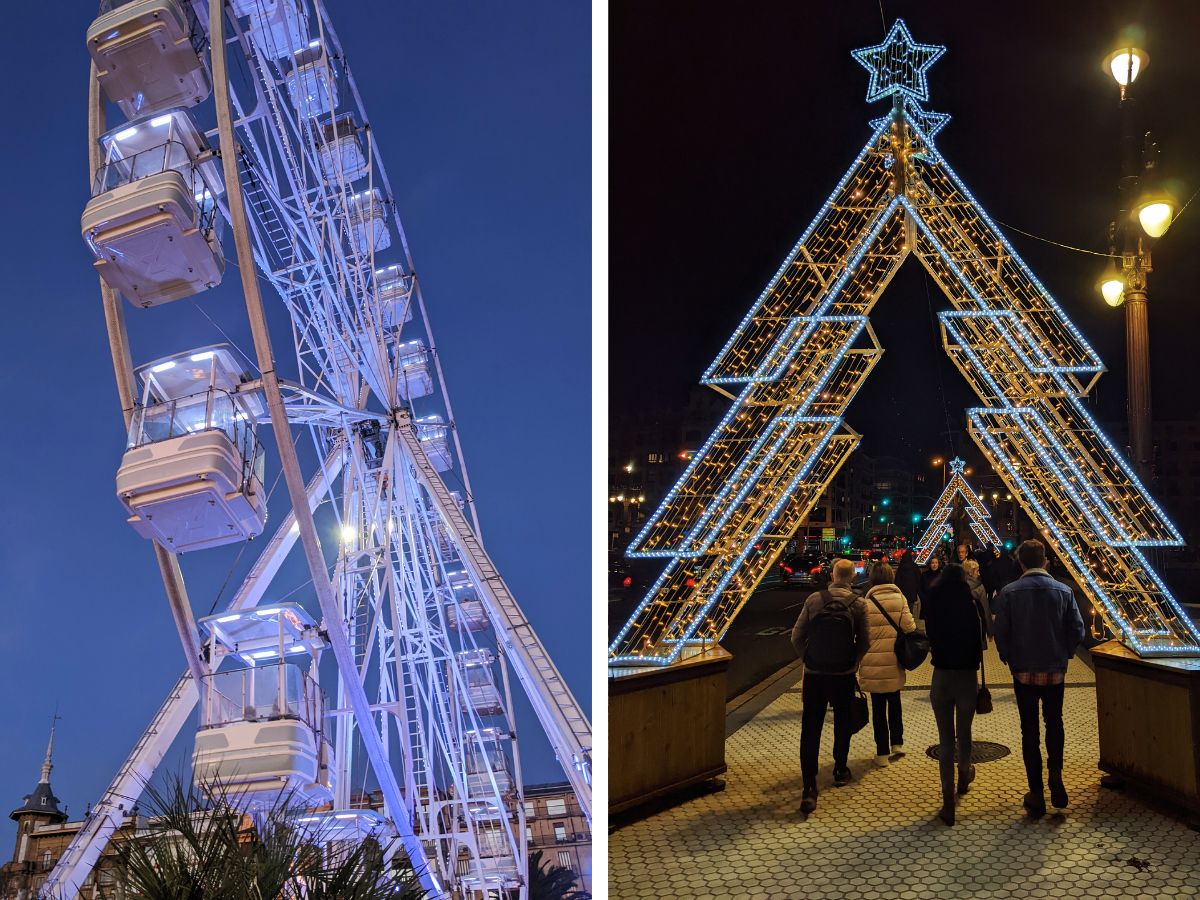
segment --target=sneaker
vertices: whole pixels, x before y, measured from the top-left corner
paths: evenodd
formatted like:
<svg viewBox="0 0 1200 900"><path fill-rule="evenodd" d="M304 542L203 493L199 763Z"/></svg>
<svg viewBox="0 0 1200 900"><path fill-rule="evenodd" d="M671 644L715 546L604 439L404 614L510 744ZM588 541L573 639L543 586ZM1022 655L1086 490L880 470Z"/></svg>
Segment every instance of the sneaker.
<svg viewBox="0 0 1200 900"><path fill-rule="evenodd" d="M976 773L975 766L971 765L966 769L959 769L958 775L957 792L960 795L964 795L968 792L970 784L974 781Z"/></svg>
<svg viewBox="0 0 1200 900"><path fill-rule="evenodd" d="M905 754L904 747L903 743L893 743L891 746L891 751L893 756L902 756Z"/></svg>
<svg viewBox="0 0 1200 900"><path fill-rule="evenodd" d="M800 811L806 815L815 810L817 804L818 792L815 787L806 787L803 791L800 806Z"/></svg>
<svg viewBox="0 0 1200 900"><path fill-rule="evenodd" d="M944 803L937 816L948 826L953 826L955 823L955 807L952 801L949 803Z"/></svg>
<svg viewBox="0 0 1200 900"><path fill-rule="evenodd" d="M1051 802L1055 808L1060 809L1067 807L1069 800L1067 792L1062 780L1061 773L1056 775L1052 773L1048 780Z"/></svg>
<svg viewBox="0 0 1200 900"><path fill-rule="evenodd" d="M1029 792L1024 797L1022 804L1032 818L1037 819L1045 815L1046 809L1044 798L1042 795Z"/></svg>
<svg viewBox="0 0 1200 900"><path fill-rule="evenodd" d="M842 787L849 783L852 777L851 772L848 767L840 769L835 768L834 773L834 787Z"/></svg>
<svg viewBox="0 0 1200 900"><path fill-rule="evenodd" d="M890 763L890 756L886 754L877 754L875 757L875 765L882 767L887 767Z"/></svg>

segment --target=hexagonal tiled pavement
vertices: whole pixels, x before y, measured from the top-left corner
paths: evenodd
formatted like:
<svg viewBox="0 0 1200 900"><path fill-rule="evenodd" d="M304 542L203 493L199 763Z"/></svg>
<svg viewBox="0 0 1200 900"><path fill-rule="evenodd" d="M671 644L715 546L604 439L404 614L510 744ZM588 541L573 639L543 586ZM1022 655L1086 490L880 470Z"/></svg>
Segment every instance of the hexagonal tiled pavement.
<svg viewBox="0 0 1200 900"><path fill-rule="evenodd" d="M609 845L609 891L615 898L827 898L831 900L917 900L921 898L1200 897L1200 834L1126 793L1100 789L1094 691L1089 668L1076 660L1069 671L1064 707L1067 741L1064 778L1072 800L1067 810L1035 822L1025 816L1020 805L1025 788L1017 715L1011 684L992 684L995 712L975 718L973 738L998 742L1013 749L1005 758L978 766L976 781L959 806L957 824L948 828L935 817L941 802L936 762L923 751L937 740L928 694L929 666L912 673L903 696L907 756L887 768L875 768L870 725L853 738L849 760L855 779L841 790L831 784L832 720L824 728L819 807L806 821L798 812L801 789L798 755L801 705L797 682L727 740L727 790L690 801L612 832ZM988 675L1008 675L993 651L988 651Z"/></svg>

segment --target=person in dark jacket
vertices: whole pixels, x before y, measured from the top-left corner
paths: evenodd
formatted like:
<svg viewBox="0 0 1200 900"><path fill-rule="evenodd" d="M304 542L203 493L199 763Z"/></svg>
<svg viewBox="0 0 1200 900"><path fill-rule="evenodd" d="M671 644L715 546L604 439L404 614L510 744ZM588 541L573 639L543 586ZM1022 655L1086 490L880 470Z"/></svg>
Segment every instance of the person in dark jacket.
<svg viewBox="0 0 1200 900"><path fill-rule="evenodd" d="M913 550L909 549L904 551L895 572L895 584L902 592L907 600L910 611L915 618L919 618L920 584L921 572L914 560Z"/></svg>
<svg viewBox="0 0 1200 900"><path fill-rule="evenodd" d="M805 663L802 683L801 760L803 791L800 810L806 814L815 810L818 793L816 782L819 765L820 742L827 708L832 705L834 716L834 785L839 788L849 782L848 754L851 736L849 718L856 689L856 673L871 644L865 602L851 589L856 567L850 560L838 559L832 566L832 580L827 590L815 592L807 598L791 633L792 644ZM846 664L833 667L817 663L824 656L838 655L829 651L842 649L819 646L818 623L830 600L839 601L849 608L853 633L853 646L848 649Z"/></svg>
<svg viewBox="0 0 1200 900"><path fill-rule="evenodd" d="M1051 802L1055 808L1066 808L1069 798L1062 779L1065 737L1062 714L1065 675L1069 661L1086 633L1071 587L1054 580L1045 569L1045 547L1039 540L1022 542L1017 552L1023 575L999 591L993 603L995 637L1001 660L1011 667L1022 735L1022 751L1029 788L1022 804L1034 819L1046 814L1039 729L1039 703L1046 730L1045 738Z"/></svg>
<svg viewBox="0 0 1200 900"><path fill-rule="evenodd" d="M971 763L972 741L972 724L975 713L978 690L977 672L981 662L983 643L983 629L980 612L960 566L951 564L931 591L926 619L934 669L930 697L939 734L939 767L943 804L938 816L948 825L955 824L955 806L954 757L957 737L958 760L957 794L966 794L975 776L975 768Z"/></svg>
<svg viewBox="0 0 1200 900"><path fill-rule="evenodd" d="M1010 553L999 547L993 547L993 558L990 568L990 589L994 595L1008 584L1016 580L1022 574L1019 566Z"/></svg>
<svg viewBox="0 0 1200 900"><path fill-rule="evenodd" d="M921 619L926 618L928 611L927 601L935 585L943 572L942 560L939 554L935 552L928 561L926 569L921 573L918 588L919 596L922 602Z"/></svg>

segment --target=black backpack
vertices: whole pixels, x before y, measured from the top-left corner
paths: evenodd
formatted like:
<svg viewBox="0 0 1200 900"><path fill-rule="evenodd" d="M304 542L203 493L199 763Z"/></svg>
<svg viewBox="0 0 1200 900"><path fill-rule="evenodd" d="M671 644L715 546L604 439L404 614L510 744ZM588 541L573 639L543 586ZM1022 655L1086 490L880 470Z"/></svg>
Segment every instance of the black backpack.
<svg viewBox="0 0 1200 900"><path fill-rule="evenodd" d="M804 662L806 668L816 672L848 672L856 668L857 660L856 624L849 605L843 601L835 598L827 591L820 591L824 605L810 622Z"/></svg>

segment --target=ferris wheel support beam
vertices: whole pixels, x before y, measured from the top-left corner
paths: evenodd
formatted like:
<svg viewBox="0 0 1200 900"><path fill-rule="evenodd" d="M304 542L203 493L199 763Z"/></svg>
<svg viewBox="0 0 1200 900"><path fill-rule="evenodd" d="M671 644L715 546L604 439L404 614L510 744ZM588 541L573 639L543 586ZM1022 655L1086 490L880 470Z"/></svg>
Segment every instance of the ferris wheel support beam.
<svg viewBox="0 0 1200 900"><path fill-rule="evenodd" d="M172 614L183 648L189 671L196 684L201 685L208 670L200 657L197 631L184 580L176 557L155 542L154 551ZM125 428L128 430L135 405L135 380L123 309L118 293L99 278L110 349ZM90 182L93 182L102 162L98 137L103 131L105 117L95 62L90 67L89 96L89 162Z"/></svg>
<svg viewBox="0 0 1200 900"><path fill-rule="evenodd" d="M238 165L228 79L223 0L209 0L210 40L215 103L230 217L249 322L285 480L299 528L299 535L325 622L331 647L340 671L348 676L356 671L354 654L347 639L343 618L330 584L312 513L305 499L305 488L277 378L268 327L257 280L257 274ZM414 832L410 817L398 814L406 808L394 773L384 749L361 680L345 676L347 698L354 711L363 745L411 864L425 889L437 898L444 894L425 858L424 850Z"/></svg>

